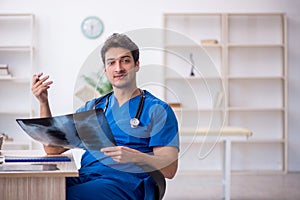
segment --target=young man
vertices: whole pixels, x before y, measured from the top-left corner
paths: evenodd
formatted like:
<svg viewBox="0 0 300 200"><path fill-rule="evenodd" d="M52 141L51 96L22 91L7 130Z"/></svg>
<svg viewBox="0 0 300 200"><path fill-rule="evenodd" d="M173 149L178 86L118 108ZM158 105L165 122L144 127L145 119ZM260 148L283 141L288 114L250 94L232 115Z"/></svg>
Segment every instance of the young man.
<svg viewBox="0 0 300 200"><path fill-rule="evenodd" d="M105 68L105 74L113 86L113 93L107 96L94 99L88 102L76 112L80 112L102 107L116 141L116 146L103 148L98 151L87 151L83 154L78 178L71 178L67 179L67 199L99 199L103 200L108 199L153 199L155 183L148 173L140 169L137 165L147 165L159 170L163 174L165 178L173 178L177 170L179 145L177 120L172 110L169 105L157 98L147 91L144 91L138 88L136 82L136 74L139 70L140 66L139 59L139 50L136 44L124 34L112 34L104 44L101 51L101 55ZM34 94L40 102L40 111L41 117L47 117L51 116L47 90L53 82L48 80L49 76L42 77L42 73L33 76L32 90ZM44 146L46 154L60 154L67 150L60 147ZM138 121L132 119L137 117Z"/></svg>

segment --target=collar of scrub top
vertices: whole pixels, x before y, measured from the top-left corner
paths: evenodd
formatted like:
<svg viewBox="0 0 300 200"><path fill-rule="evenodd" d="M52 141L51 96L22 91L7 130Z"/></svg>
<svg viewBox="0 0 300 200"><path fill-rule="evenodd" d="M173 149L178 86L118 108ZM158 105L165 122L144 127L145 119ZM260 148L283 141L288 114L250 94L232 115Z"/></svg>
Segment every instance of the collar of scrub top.
<svg viewBox="0 0 300 200"><path fill-rule="evenodd" d="M141 96L138 107L137 111L134 118L130 119L130 124L132 128L137 128L140 122L139 120L141 115L145 99L145 94L144 90L140 89L139 89ZM101 97L97 100L96 99L94 107L96 107L98 103L99 103L104 99L106 99L105 106L103 110L104 113L108 107L110 98L113 93L114 92L111 92Z"/></svg>

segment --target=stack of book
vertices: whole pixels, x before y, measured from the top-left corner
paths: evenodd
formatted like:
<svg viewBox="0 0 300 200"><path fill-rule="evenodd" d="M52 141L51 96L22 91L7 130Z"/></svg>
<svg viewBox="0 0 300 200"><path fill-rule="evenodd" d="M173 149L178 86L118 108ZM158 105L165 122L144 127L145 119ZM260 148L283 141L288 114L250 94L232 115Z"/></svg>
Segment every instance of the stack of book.
<svg viewBox="0 0 300 200"><path fill-rule="evenodd" d="M201 44L204 45L209 45L218 44L218 40L212 39L203 39L205 40L201 40Z"/></svg>
<svg viewBox="0 0 300 200"><path fill-rule="evenodd" d="M181 103L174 102L170 102L169 105L170 107L174 109L179 108L181 108Z"/></svg>
<svg viewBox="0 0 300 200"><path fill-rule="evenodd" d="M11 78L11 74L9 73L8 64L0 64L0 78Z"/></svg>

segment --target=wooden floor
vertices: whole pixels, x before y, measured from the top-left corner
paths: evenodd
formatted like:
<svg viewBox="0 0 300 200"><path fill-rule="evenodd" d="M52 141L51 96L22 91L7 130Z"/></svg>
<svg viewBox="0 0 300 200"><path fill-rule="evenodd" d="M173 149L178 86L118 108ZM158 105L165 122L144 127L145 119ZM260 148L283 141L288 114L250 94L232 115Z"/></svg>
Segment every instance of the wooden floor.
<svg viewBox="0 0 300 200"><path fill-rule="evenodd" d="M231 199L234 200L300 200L300 173L289 173L287 174L249 175L235 174L232 175L231 194ZM173 180L167 180L167 189L164 199L165 200L222 200L222 188L219 184L221 181L221 175L208 175L193 173L181 173L179 172Z"/></svg>

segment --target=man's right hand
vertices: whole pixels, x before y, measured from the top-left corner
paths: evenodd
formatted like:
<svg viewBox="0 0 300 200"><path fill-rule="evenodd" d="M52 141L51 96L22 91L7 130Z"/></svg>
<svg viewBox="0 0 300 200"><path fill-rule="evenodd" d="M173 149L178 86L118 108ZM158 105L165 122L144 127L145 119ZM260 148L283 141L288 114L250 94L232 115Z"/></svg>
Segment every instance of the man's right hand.
<svg viewBox="0 0 300 200"><path fill-rule="evenodd" d="M54 81L46 81L50 78L49 77L48 75L43 77L43 73L41 73L33 75L32 84L32 89L31 87L32 92L34 95L38 100L40 104L40 117L52 117L51 112L48 100L48 90L53 82ZM44 145L44 149L47 154L49 155L60 154L67 150L69 150L62 147L48 146Z"/></svg>
<svg viewBox="0 0 300 200"><path fill-rule="evenodd" d="M48 94L47 90L51 87L49 86L54 82L52 81L47 81L49 78L49 76L42 77L43 73L41 73L33 75L32 84L32 89L31 87L32 92L39 101L41 103L39 104L48 103Z"/></svg>
<svg viewBox="0 0 300 200"><path fill-rule="evenodd" d="M32 86L31 91L32 89L32 92L38 100L40 104L40 117L52 117L48 99L48 90L53 82L54 81L47 81L49 78L49 76L46 76L42 77L44 73L40 73L38 74L33 75Z"/></svg>

